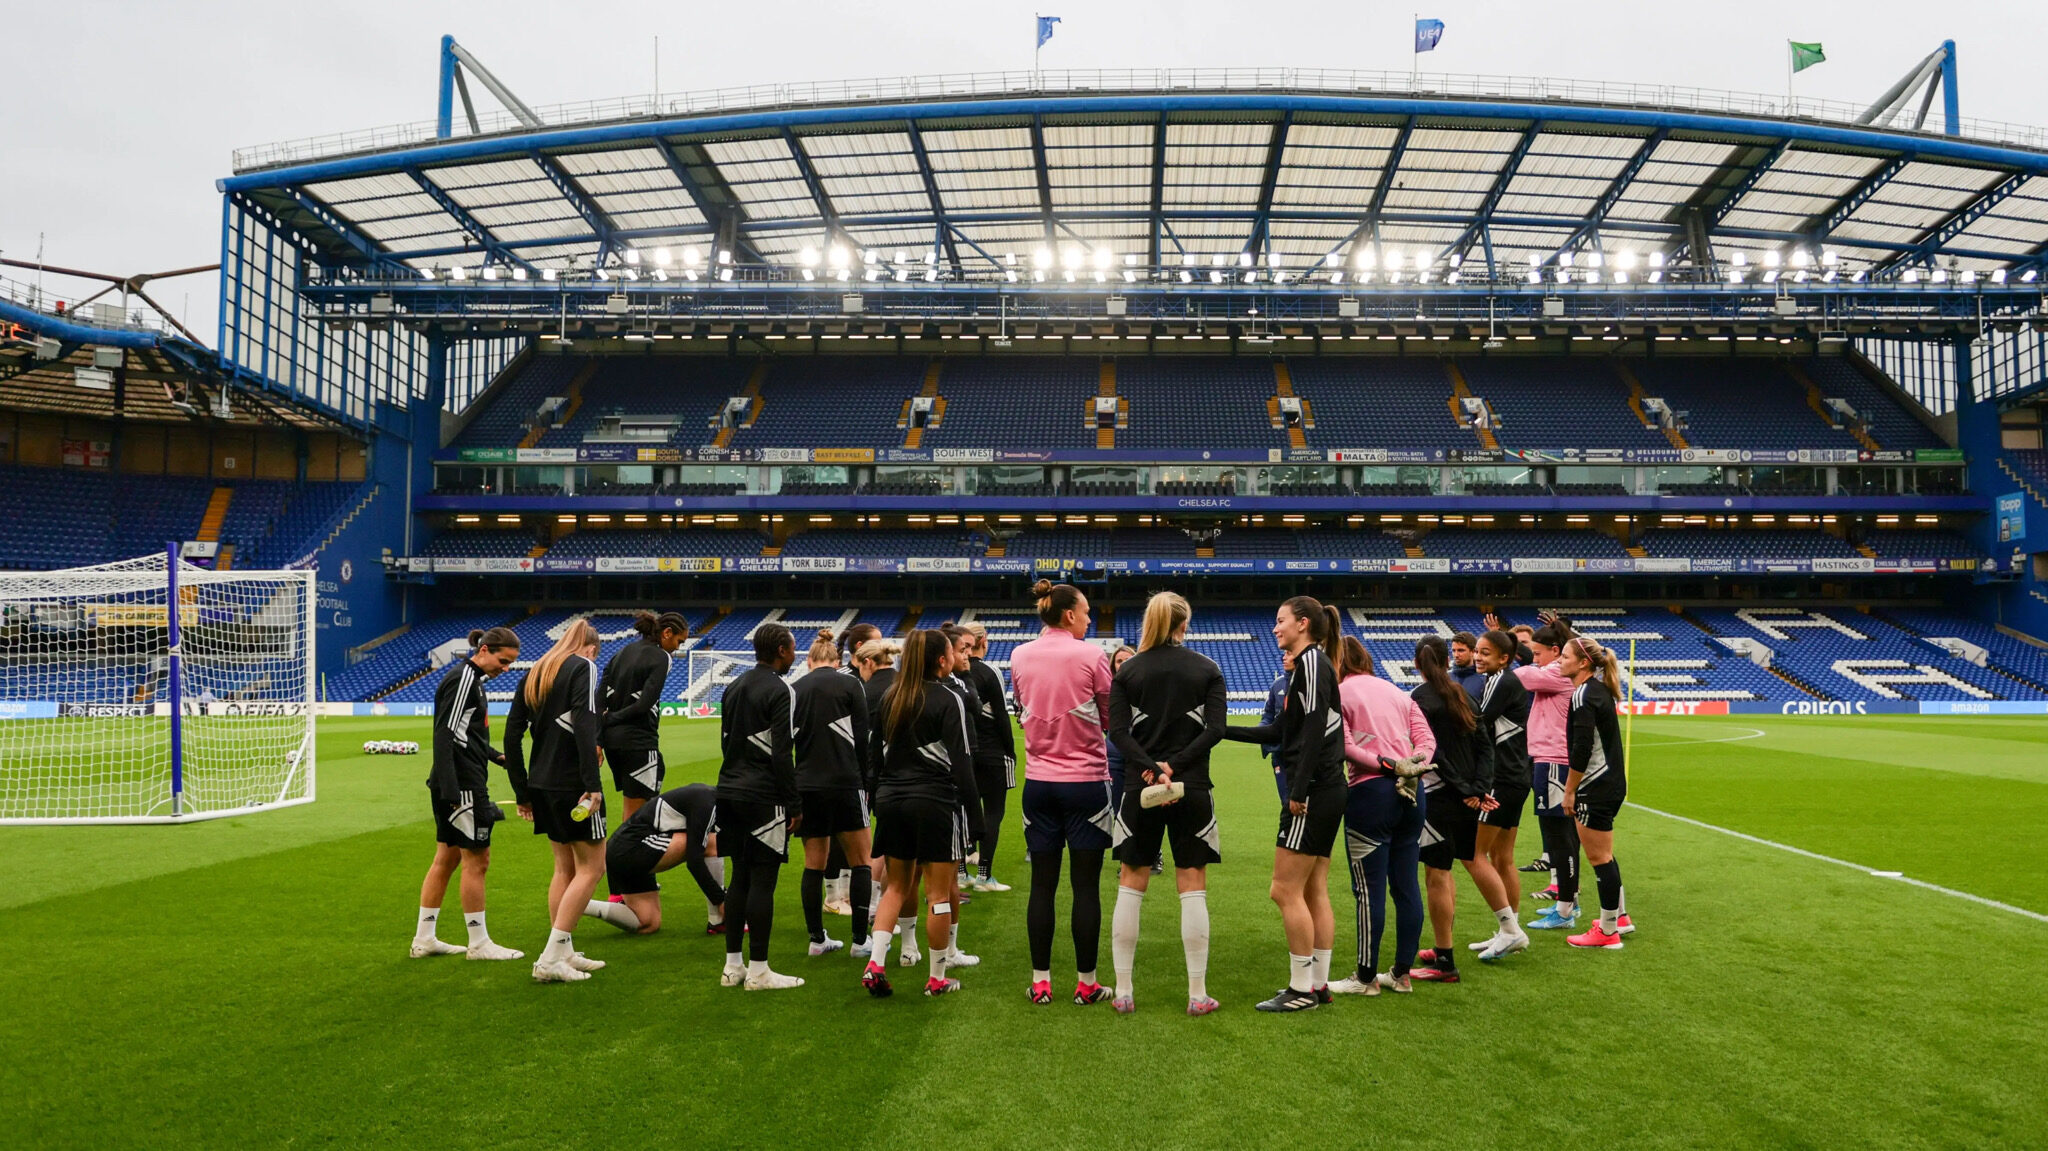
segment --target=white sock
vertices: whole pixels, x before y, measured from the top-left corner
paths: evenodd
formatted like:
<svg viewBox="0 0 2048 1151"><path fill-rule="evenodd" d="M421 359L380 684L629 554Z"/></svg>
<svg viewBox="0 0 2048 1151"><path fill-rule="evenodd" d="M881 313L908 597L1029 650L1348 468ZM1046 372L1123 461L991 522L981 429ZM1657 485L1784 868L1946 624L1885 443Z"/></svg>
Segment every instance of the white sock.
<svg viewBox="0 0 2048 1151"><path fill-rule="evenodd" d="M437 923L441 908L419 907L416 925L415 942L430 941L436 937Z"/></svg>
<svg viewBox="0 0 2048 1151"><path fill-rule="evenodd" d="M1557 902L1555 906L1556 914L1563 918L1571 918L1577 914L1577 906L1575 902Z"/></svg>
<svg viewBox="0 0 2048 1151"><path fill-rule="evenodd" d="M1308 955L1299 955L1290 953L1289 989L1298 992L1310 992L1314 991L1313 974L1313 957Z"/></svg>
<svg viewBox="0 0 2048 1151"><path fill-rule="evenodd" d="M1618 926L1618 910L1614 909L1602 908L1599 914L1599 925L1602 931L1610 935L1615 934Z"/></svg>
<svg viewBox="0 0 2048 1151"><path fill-rule="evenodd" d="M1120 998L1131 997L1136 948L1140 934L1141 917L1144 894L1138 890L1120 884L1112 918L1112 954L1116 996Z"/></svg>
<svg viewBox="0 0 2048 1151"><path fill-rule="evenodd" d="M1033 969L1032 980L1034 984L1039 983L1050 983L1050 970Z"/></svg>
<svg viewBox="0 0 2048 1151"><path fill-rule="evenodd" d="M746 972L749 978L766 975L769 971L768 963L764 960L759 961L749 960L746 964Z"/></svg>
<svg viewBox="0 0 2048 1151"><path fill-rule="evenodd" d="M1208 961L1210 935L1209 916L1205 889L1180 893L1181 909L1181 931L1188 975L1189 999L1206 998L1206 969Z"/></svg>
<svg viewBox="0 0 2048 1151"><path fill-rule="evenodd" d="M1628 914L1626 898L1626 889L1625 886L1620 889L1619 896L1619 900L1618 913L1624 917Z"/></svg>
<svg viewBox="0 0 2048 1151"><path fill-rule="evenodd" d="M486 922L486 912L465 913L465 923L468 933L468 946L477 947L491 943Z"/></svg>
<svg viewBox="0 0 2048 1151"><path fill-rule="evenodd" d="M1099 985L1098 974L1097 969L1091 969L1085 972L1081 972L1077 973L1077 981L1083 984Z"/></svg>
<svg viewBox="0 0 2048 1151"><path fill-rule="evenodd" d="M949 953L935 946L928 949L928 958L930 977L937 979L942 979L946 977L946 959Z"/></svg>
<svg viewBox="0 0 2048 1151"><path fill-rule="evenodd" d="M540 958L544 962L559 960L573 953L572 932L551 929L548 942Z"/></svg>
<svg viewBox="0 0 2048 1151"><path fill-rule="evenodd" d="M949 941L947 949L947 954L955 954L959 953L958 942L958 930L957 913L949 931Z"/></svg>
<svg viewBox="0 0 2048 1151"><path fill-rule="evenodd" d="M1332 953L1332 949L1313 949L1311 958L1313 983L1311 988L1319 988L1327 986Z"/></svg>
<svg viewBox="0 0 2048 1151"><path fill-rule="evenodd" d="M916 932L917 920L915 916L907 917L899 917L898 921L897 932L903 938L903 946L906 951L917 950L917 939Z"/></svg>
<svg viewBox="0 0 2048 1151"><path fill-rule="evenodd" d="M1521 931L1514 907L1504 907L1494 911L1497 921L1497 936L1511 936Z"/></svg>
<svg viewBox="0 0 2048 1151"><path fill-rule="evenodd" d="M870 933L869 940L872 948L871 961L877 965L886 966L887 958L893 939L893 932L887 931L875 931Z"/></svg>
<svg viewBox="0 0 2048 1151"><path fill-rule="evenodd" d="M587 902L584 914L589 917L601 919L623 930L637 932L643 925L637 914L622 902L617 903L606 901L592 900Z"/></svg>

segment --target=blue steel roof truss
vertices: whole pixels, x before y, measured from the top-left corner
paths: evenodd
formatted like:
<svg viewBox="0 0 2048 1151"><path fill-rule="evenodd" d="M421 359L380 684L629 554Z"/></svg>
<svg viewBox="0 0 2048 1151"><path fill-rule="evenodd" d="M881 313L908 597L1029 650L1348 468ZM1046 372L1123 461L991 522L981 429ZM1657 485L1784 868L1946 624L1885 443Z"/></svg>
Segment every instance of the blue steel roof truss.
<svg viewBox="0 0 2048 1151"><path fill-rule="evenodd" d="M530 262L499 241L494 233L416 166L405 168L406 173L472 238L477 246L482 248L490 261L524 269L531 274L539 270ZM560 239L549 239L548 243L559 243Z"/></svg>
<svg viewBox="0 0 2048 1151"><path fill-rule="evenodd" d="M2032 176L2027 173L2015 173L1989 189L1924 236L1921 241L1908 251L1900 253L1885 262L1884 267L1909 263L1932 264L1937 254L1946 250L1951 242L2022 187ZM2037 249L2033 255L2037 261L2042 249Z"/></svg>
<svg viewBox="0 0 2048 1151"><path fill-rule="evenodd" d="M1531 123L1504 164L1474 217L1463 233L1448 246L1448 251L1464 256L1476 237L1483 242L1489 275L1497 274L1492 252L1490 222L1501 199L1537 137L1544 131L1545 123L1539 120Z"/></svg>
<svg viewBox="0 0 2048 1151"><path fill-rule="evenodd" d="M601 267L611 242L611 236L617 229L615 224L591 199L569 173L564 170L554 158L538 151L531 151L528 155L560 193L593 230L596 238L596 263Z"/></svg>
<svg viewBox="0 0 2048 1151"><path fill-rule="evenodd" d="M1574 253L1590 240L1596 251L1600 249L1599 232L1613 208L1618 202L1652 155L1668 136L1668 129L1659 129L1644 139L1626 165L1612 180L1585 221L1559 249L1559 253Z"/></svg>

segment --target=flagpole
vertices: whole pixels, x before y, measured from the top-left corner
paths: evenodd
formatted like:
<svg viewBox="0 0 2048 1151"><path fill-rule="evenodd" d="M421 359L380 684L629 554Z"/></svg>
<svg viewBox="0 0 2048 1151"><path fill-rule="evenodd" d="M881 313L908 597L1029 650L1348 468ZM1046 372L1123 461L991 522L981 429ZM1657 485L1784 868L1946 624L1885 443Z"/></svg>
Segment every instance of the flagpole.
<svg viewBox="0 0 2048 1151"><path fill-rule="evenodd" d="M1419 11L1412 14L1411 25L1411 93L1416 88L1419 72L1419 46L1417 29L1419 25Z"/></svg>
<svg viewBox="0 0 2048 1151"><path fill-rule="evenodd" d="M1787 40L1787 110L1785 115L1789 118L1795 114L1793 93L1794 57L1795 53L1791 42Z"/></svg>

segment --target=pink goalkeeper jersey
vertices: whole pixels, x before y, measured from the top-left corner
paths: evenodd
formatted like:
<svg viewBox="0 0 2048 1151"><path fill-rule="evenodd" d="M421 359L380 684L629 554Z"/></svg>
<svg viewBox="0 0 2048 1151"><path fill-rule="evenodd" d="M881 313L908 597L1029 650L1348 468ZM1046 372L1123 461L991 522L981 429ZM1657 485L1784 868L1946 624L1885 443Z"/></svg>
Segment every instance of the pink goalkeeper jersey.
<svg viewBox="0 0 2048 1151"><path fill-rule="evenodd" d="M1109 779L1106 757L1105 728L1112 675L1103 649L1064 630L1047 627L1038 638L1014 648L1010 658L1010 673L1026 742L1026 779L1053 782L1095 782Z"/></svg>
<svg viewBox="0 0 2048 1151"><path fill-rule="evenodd" d="M1404 758L1417 753L1433 760L1437 743L1424 713L1411 696L1394 684L1375 675L1366 673L1353 675L1341 682L1339 691L1346 738L1346 755L1350 765L1349 782L1354 784L1381 773L1379 757Z"/></svg>
<svg viewBox="0 0 2048 1151"><path fill-rule="evenodd" d="M1531 695L1530 710L1527 725L1529 754L1535 763L1569 763L1567 727L1574 684L1553 664L1547 666L1523 665L1515 668L1516 676Z"/></svg>

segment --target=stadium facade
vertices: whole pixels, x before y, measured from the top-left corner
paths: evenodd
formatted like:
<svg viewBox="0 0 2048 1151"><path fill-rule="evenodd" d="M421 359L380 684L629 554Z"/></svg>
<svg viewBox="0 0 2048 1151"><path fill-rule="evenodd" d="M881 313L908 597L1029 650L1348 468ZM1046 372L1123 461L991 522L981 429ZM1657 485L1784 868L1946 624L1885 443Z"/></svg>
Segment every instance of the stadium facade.
<svg viewBox="0 0 2048 1151"><path fill-rule="evenodd" d="M1292 71L1003 74L753 89L477 118L457 135L451 56L438 123L247 150L223 181L218 346L12 304L17 497L45 514L83 491L119 511L108 533L42 532L0 560L55 567L222 505L239 524L210 529L246 559L318 567L328 696L405 703L444 642L475 624L515 621L538 638L576 612L685 604L703 653L734 649L766 618L897 627L975 612L1021 635L1020 584L1046 571L1097 584L1111 608L1160 585L1193 590L1235 694L1250 700L1272 676L1257 606L1299 589L1333 598L1397 676L1413 633L1474 627L1479 604L1567 604L1639 650L1638 694L1662 701L1799 708L2048 701L2048 590L2024 526L2048 512L2048 458L2041 453L2042 265L2048 257L2048 134L1958 119L1951 47L1943 131L1857 121L1856 110L1686 89ZM92 347L121 347L229 416L52 406ZM107 469L41 469L51 411L119 432ZM246 434L260 476L222 471L220 443ZM211 467L171 466L198 436ZM1135 612L1112 613L1105 631L1135 636Z"/></svg>

